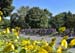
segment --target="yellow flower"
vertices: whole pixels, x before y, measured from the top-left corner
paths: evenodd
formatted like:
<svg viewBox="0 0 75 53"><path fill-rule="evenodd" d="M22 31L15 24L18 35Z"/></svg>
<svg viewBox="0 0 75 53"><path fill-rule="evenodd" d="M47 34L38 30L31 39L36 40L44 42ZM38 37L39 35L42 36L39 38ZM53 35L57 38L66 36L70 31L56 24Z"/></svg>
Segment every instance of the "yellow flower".
<svg viewBox="0 0 75 53"><path fill-rule="evenodd" d="M56 52L58 53L62 53L62 48L63 47L59 46Z"/></svg>
<svg viewBox="0 0 75 53"><path fill-rule="evenodd" d="M68 46L66 39L62 39L61 44L61 46L65 48L65 50Z"/></svg>
<svg viewBox="0 0 75 53"><path fill-rule="evenodd" d="M26 45L25 48L27 50L33 50L34 46L33 48L33 45Z"/></svg>
<svg viewBox="0 0 75 53"><path fill-rule="evenodd" d="M15 38L14 42L18 42L17 38L16 40Z"/></svg>
<svg viewBox="0 0 75 53"><path fill-rule="evenodd" d="M16 36L17 39L19 39L19 36Z"/></svg>
<svg viewBox="0 0 75 53"><path fill-rule="evenodd" d="M34 46L34 50L37 50L41 47L37 45L36 45L32 45Z"/></svg>
<svg viewBox="0 0 75 53"><path fill-rule="evenodd" d="M5 34L6 32L4 29L3 33Z"/></svg>
<svg viewBox="0 0 75 53"><path fill-rule="evenodd" d="M33 43L33 45L40 44L42 42L35 40Z"/></svg>
<svg viewBox="0 0 75 53"><path fill-rule="evenodd" d="M50 53L53 53L54 51L53 47L49 46L44 46L42 47Z"/></svg>
<svg viewBox="0 0 75 53"><path fill-rule="evenodd" d="M6 32L9 33L10 33L10 29L8 28L6 28Z"/></svg>
<svg viewBox="0 0 75 53"><path fill-rule="evenodd" d="M66 29L66 27L60 27L59 30L61 32L65 31Z"/></svg>
<svg viewBox="0 0 75 53"><path fill-rule="evenodd" d="M0 23L2 21L2 17L0 15Z"/></svg>
<svg viewBox="0 0 75 53"><path fill-rule="evenodd" d="M2 34L0 31L0 36Z"/></svg>
<svg viewBox="0 0 75 53"><path fill-rule="evenodd" d="M0 11L0 15L3 15L3 13L4 12Z"/></svg>
<svg viewBox="0 0 75 53"><path fill-rule="evenodd" d="M15 53L19 53L18 50L14 50Z"/></svg>
<svg viewBox="0 0 75 53"><path fill-rule="evenodd" d="M19 33L18 32L14 32L14 36L15 35L18 40L19 38Z"/></svg>
<svg viewBox="0 0 75 53"><path fill-rule="evenodd" d="M41 43L45 46L48 46L48 43L46 42Z"/></svg>
<svg viewBox="0 0 75 53"><path fill-rule="evenodd" d="M68 39L68 35L67 35L62 38L67 40Z"/></svg>
<svg viewBox="0 0 75 53"><path fill-rule="evenodd" d="M14 33L15 36L19 36L19 33L18 32L14 32Z"/></svg>
<svg viewBox="0 0 75 53"><path fill-rule="evenodd" d="M15 49L15 48L13 44L11 46L12 51L13 50Z"/></svg>
<svg viewBox="0 0 75 53"><path fill-rule="evenodd" d="M40 48L37 53L48 53L45 49L41 48Z"/></svg>
<svg viewBox="0 0 75 53"><path fill-rule="evenodd" d="M30 40L23 40L21 43L22 46L30 44Z"/></svg>
<svg viewBox="0 0 75 53"><path fill-rule="evenodd" d="M12 51L15 50L15 46L11 43L7 43L6 47L3 49L3 52L8 52L12 50Z"/></svg>
<svg viewBox="0 0 75 53"><path fill-rule="evenodd" d="M75 38L72 40L71 41L69 45L72 47L75 45Z"/></svg>
<svg viewBox="0 0 75 53"><path fill-rule="evenodd" d="M17 30L13 28L12 31L13 32L15 32Z"/></svg>
<svg viewBox="0 0 75 53"><path fill-rule="evenodd" d="M18 30L20 30L20 27L16 26L15 28Z"/></svg>
<svg viewBox="0 0 75 53"><path fill-rule="evenodd" d="M41 42L43 46L48 46L48 42L46 40L42 40Z"/></svg>
<svg viewBox="0 0 75 53"><path fill-rule="evenodd" d="M49 45L52 47L54 47L55 46L56 38L52 38L52 39Z"/></svg>

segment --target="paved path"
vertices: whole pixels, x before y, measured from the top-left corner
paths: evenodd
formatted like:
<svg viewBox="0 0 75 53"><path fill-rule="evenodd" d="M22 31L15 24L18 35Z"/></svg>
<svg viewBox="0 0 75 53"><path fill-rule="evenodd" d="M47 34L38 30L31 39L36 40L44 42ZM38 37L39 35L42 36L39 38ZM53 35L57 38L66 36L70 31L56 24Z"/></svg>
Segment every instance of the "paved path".
<svg viewBox="0 0 75 53"><path fill-rule="evenodd" d="M24 38L29 38L33 40L41 40L42 38L47 41L50 42L50 40L53 38L49 36L42 36L36 35L38 36L34 36L24 35L22 34L20 35L26 37ZM56 46L58 46L58 43L61 41L62 37L56 37ZM68 50L71 51L73 53L75 53L75 48L72 48Z"/></svg>

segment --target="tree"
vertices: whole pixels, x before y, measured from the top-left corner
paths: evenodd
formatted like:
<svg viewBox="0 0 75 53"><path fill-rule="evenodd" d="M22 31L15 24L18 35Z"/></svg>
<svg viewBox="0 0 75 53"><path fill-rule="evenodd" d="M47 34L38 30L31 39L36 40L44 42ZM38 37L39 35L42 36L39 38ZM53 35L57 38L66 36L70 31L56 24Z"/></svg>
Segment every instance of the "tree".
<svg viewBox="0 0 75 53"><path fill-rule="evenodd" d="M10 15L14 8L14 6L12 6L12 1L14 0L0 0L0 11L4 12L3 13L4 18L5 17Z"/></svg>
<svg viewBox="0 0 75 53"><path fill-rule="evenodd" d="M17 22L18 26L20 26L22 28L28 28L29 27L27 23L25 22L25 18L29 10L29 7L27 6L24 6L20 7L17 11L18 17L19 15Z"/></svg>
<svg viewBox="0 0 75 53"><path fill-rule="evenodd" d="M28 6L24 7L26 6L24 6L20 7L17 11L18 16L19 14L19 20L25 21L25 16L27 15L29 8Z"/></svg>
<svg viewBox="0 0 75 53"><path fill-rule="evenodd" d="M66 27L69 28L73 28L74 26L74 24L73 24L75 21L74 22L75 19L73 14L69 11L66 15L65 24Z"/></svg>
<svg viewBox="0 0 75 53"><path fill-rule="evenodd" d="M14 14L11 14L10 22L12 22L10 24L11 28L18 26L19 23L18 22L19 17L17 13L12 13Z"/></svg>
<svg viewBox="0 0 75 53"><path fill-rule="evenodd" d="M44 11L46 15L47 16L49 17L47 18L51 18L52 17L52 13L50 12L46 9L44 9Z"/></svg>
<svg viewBox="0 0 75 53"><path fill-rule="evenodd" d="M50 12L48 10L44 9L45 10L38 8L40 7L35 7L31 8L28 12L28 15L27 13L25 20L27 21L25 22L29 24L30 27L31 25L31 28L48 28L48 19L50 16Z"/></svg>
<svg viewBox="0 0 75 53"><path fill-rule="evenodd" d="M3 28L11 27L10 26L10 20L6 19L4 19Z"/></svg>
<svg viewBox="0 0 75 53"><path fill-rule="evenodd" d="M62 26L63 26L65 21L64 20L64 13L65 12L61 13L51 18L51 22L49 23L51 24L53 28L57 28L57 29Z"/></svg>
<svg viewBox="0 0 75 53"><path fill-rule="evenodd" d="M11 20L10 18L11 22L11 27L13 24L14 28L16 26L18 26L22 28L28 28L30 26L25 22L25 18L28 12L29 8L28 6L24 7L26 6L23 6L19 8L15 14L14 12L11 16Z"/></svg>

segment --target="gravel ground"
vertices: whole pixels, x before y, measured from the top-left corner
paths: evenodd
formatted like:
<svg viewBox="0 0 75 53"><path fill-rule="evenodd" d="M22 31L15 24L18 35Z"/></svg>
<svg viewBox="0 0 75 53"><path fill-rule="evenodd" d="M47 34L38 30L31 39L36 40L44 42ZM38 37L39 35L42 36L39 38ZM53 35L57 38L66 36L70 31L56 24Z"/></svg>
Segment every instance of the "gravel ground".
<svg viewBox="0 0 75 53"><path fill-rule="evenodd" d="M38 36L32 36L20 34L20 35L26 37L24 38L28 38L28 37L33 40L41 40L42 38L47 41L50 42L50 40L53 38L49 36L42 36L36 35ZM60 41L61 41L62 37L56 37L56 46L58 46ZM75 48L72 48L67 51L72 51L70 52L75 53Z"/></svg>

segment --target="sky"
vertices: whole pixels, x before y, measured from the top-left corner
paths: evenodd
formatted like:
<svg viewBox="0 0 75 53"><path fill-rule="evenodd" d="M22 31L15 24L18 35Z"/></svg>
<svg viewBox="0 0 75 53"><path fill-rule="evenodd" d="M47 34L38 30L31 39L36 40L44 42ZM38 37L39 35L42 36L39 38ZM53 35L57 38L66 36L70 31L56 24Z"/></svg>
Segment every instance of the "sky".
<svg viewBox="0 0 75 53"><path fill-rule="evenodd" d="M63 12L67 11L65 12L72 11L70 12L75 13L75 0L13 0L13 4L11 5L15 6L15 10L12 12L16 12L16 10L20 8L22 6L36 7L39 7L43 9L47 8L53 15L59 14L59 13Z"/></svg>

